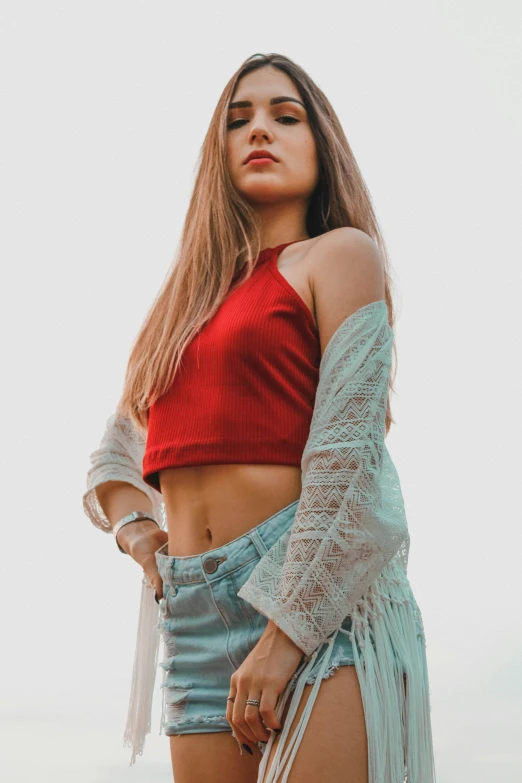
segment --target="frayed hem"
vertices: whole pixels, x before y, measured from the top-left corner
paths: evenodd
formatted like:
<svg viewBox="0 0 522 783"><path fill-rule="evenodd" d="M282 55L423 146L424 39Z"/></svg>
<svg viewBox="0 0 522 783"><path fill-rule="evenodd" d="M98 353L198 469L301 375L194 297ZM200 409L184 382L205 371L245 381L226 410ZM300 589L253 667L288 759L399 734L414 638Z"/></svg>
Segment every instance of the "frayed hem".
<svg viewBox="0 0 522 783"><path fill-rule="evenodd" d="M333 661L329 662L325 671L322 676L322 680L329 679L341 666L355 666L355 661L345 657L342 653L341 649L337 654ZM309 674L305 681L305 684L313 685L317 679L319 668L316 663L316 669ZM290 693L294 692L297 680L295 678L290 688Z"/></svg>
<svg viewBox="0 0 522 783"><path fill-rule="evenodd" d="M348 659L342 658L338 661L334 661L333 663L329 664L325 672L322 676L322 680L328 679L342 666L355 666L355 661L350 660ZM317 677L317 672L309 675L307 679L305 680L306 684L314 684Z"/></svg>
<svg viewBox="0 0 522 783"><path fill-rule="evenodd" d="M181 729L187 726L200 725L206 725L222 723L224 729L231 730L230 725L227 720L226 715L211 716L197 715L181 721L177 721L174 723L165 722L163 725L164 732L167 736L175 734Z"/></svg>
<svg viewBox="0 0 522 783"><path fill-rule="evenodd" d="M197 715L180 722L175 725L179 725L178 726L197 723L217 723L223 721L227 722L226 715L216 716L207 716Z"/></svg>

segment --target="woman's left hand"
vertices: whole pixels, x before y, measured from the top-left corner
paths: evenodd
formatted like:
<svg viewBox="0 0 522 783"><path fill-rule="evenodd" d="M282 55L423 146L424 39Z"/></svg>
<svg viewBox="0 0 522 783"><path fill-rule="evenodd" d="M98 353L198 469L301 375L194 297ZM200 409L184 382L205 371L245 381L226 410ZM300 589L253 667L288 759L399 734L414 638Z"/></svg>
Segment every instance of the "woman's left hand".
<svg viewBox="0 0 522 783"><path fill-rule="evenodd" d="M278 627L270 619L266 628L255 647L232 676L229 696L235 698L234 702L227 701L226 717L232 728L239 743L266 742L270 739L270 730L283 728L275 716L276 701L297 669L304 652ZM260 706L246 705L247 698L260 700Z"/></svg>

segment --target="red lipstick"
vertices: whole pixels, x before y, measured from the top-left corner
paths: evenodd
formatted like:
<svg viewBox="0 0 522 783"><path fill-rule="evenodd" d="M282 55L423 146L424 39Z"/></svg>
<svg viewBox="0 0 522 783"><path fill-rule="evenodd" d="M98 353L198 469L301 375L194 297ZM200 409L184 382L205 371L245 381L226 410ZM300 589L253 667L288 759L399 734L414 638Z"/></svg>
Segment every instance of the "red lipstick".
<svg viewBox="0 0 522 783"><path fill-rule="evenodd" d="M245 160L244 163L248 163L252 161L256 164L266 163L271 162L278 162L276 157L267 149L258 149L251 152Z"/></svg>

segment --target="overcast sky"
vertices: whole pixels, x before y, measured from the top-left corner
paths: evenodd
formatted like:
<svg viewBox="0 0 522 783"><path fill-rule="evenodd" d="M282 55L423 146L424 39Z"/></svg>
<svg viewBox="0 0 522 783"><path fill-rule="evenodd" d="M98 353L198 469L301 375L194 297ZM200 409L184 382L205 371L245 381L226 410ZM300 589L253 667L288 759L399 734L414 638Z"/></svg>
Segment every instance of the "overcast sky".
<svg viewBox="0 0 522 783"><path fill-rule="evenodd" d="M390 253L396 287L398 369L392 408L396 422L386 442L401 476L411 536L409 577L425 622L438 783L513 783L522 779L521 727L522 645L520 615L520 475L521 89L521 11L515 0L334 2L192 3L121 1L76 2L4 0L0 14L2 278L0 314L4 373L0 389L3 423L2 664L0 668L0 777L7 783L140 783L171 780L168 739L159 735L159 676L153 713L154 731L136 765L129 768L130 751L122 745L134 650L141 570L118 553L113 539L92 527L81 506L88 460L119 397L130 345L174 255L193 182L197 155L217 100L226 82L245 58L257 52L280 52L301 64L333 102L367 183Z"/></svg>

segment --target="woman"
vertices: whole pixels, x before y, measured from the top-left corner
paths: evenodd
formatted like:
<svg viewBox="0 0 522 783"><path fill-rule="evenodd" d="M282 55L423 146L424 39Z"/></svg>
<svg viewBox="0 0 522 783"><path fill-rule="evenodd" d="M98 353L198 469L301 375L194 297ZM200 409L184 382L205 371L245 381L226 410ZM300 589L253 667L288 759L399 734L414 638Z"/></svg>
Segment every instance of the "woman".
<svg viewBox="0 0 522 783"><path fill-rule="evenodd" d="M326 97L301 68L285 56L274 54L249 57L225 87L204 140L198 174L183 230L177 261L152 307L131 352L123 394L98 450L92 454L84 510L99 528L117 533L117 545L144 569L144 587L126 738L140 754L148 730L158 642L150 585L160 606L158 628L164 640L162 728L169 737L175 783L203 782L402 783L404 779L426 783L434 780L428 681L422 619L406 576L409 541L399 481L384 441L392 421L389 402L393 312L385 248L363 180L338 119Z"/></svg>

